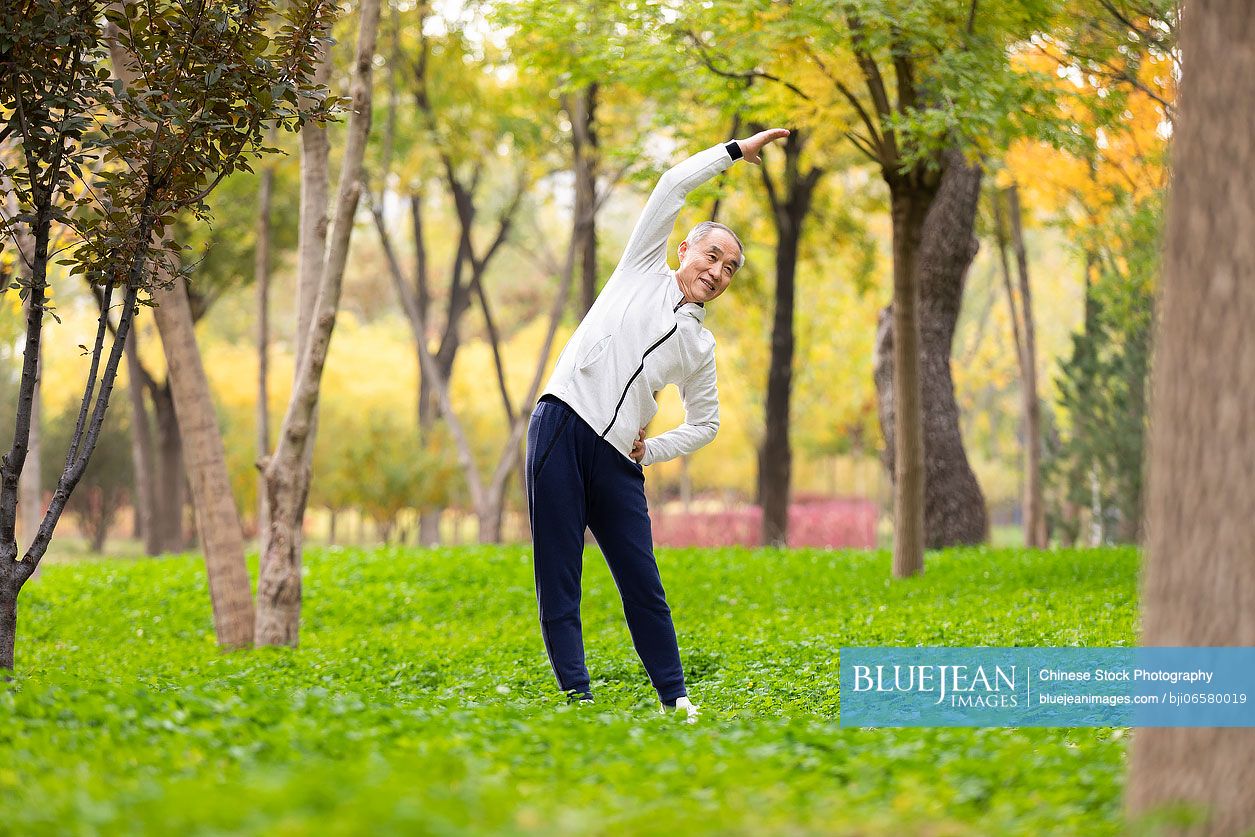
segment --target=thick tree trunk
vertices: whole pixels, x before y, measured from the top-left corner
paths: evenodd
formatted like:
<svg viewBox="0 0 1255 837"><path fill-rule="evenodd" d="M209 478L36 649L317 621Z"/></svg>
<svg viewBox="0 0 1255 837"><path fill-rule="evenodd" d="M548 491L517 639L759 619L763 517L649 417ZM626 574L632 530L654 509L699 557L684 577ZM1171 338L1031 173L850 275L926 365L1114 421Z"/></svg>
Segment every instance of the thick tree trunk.
<svg viewBox="0 0 1255 837"><path fill-rule="evenodd" d="M299 639L300 612L302 591L301 582L300 542L297 538L297 532L304 515L309 485L309 473L299 460L283 468L267 467L263 474L267 480L268 520L270 528L264 539L266 546L258 582L255 638L258 645L285 645L295 647Z"/></svg>
<svg viewBox="0 0 1255 837"><path fill-rule="evenodd" d="M138 527L144 542L145 553L150 556L158 555L163 550L155 512L155 453L150 422L144 396L143 374L141 370L138 355L139 332L137 328L132 328L126 348L126 358L128 378L128 392L132 413L131 432L132 456L135 490L132 502Z"/></svg>
<svg viewBox="0 0 1255 837"><path fill-rule="evenodd" d="M1250 558L1255 532L1255 346L1250 329L1255 320L1255 250L1250 232L1255 223L1255 146L1249 130L1250 113L1255 112L1255 21L1245 0L1212 0L1193 4L1184 16L1181 118L1176 121L1172 190L1167 212L1166 241L1153 372L1147 515L1148 546L1141 595L1143 611L1142 643L1147 646L1255 646L1255 566ZM1255 826L1255 728L1176 727L1136 729L1131 743L1128 803L1134 816L1179 802L1205 809L1206 819L1189 834L1247 835Z"/></svg>
<svg viewBox="0 0 1255 837"><path fill-rule="evenodd" d="M896 436L903 424L895 409L901 389L895 371L908 353L897 338L897 330L915 321L919 330L915 363L920 376L918 392L922 439L921 462L923 525L923 543L930 548L985 542L988 536L988 521L983 494L967 460L961 437L949 357L966 274L977 248L973 230L981 177L979 168L968 166L958 152L947 152L940 186L933 190L900 182L894 202L894 243L895 299L882 315L877 337L875 378L882 431L886 439L886 462L895 481L914 469L899 467L898 458L903 448ZM899 299L918 299L918 316L905 317L897 308ZM914 282L899 286L899 263L906 259L902 269L911 271ZM907 570L913 559L904 554L904 575L919 569ZM915 446L913 440L903 440L909 449ZM895 509L901 492L895 492ZM900 499L909 502L909 493Z"/></svg>
<svg viewBox="0 0 1255 837"><path fill-rule="evenodd" d="M257 644L296 646L299 635L301 595L301 530L309 492L313 434L322 376L336 320L354 218L362 186L361 168L371 119L371 80L380 8L379 0L363 0L360 9L358 37L353 67L352 108L336 200L334 227L328 237L329 246L319 276L317 299L305 349L299 357L295 381L274 454L264 462L270 517L265 550L261 557L256 620Z"/></svg>
<svg viewBox="0 0 1255 837"><path fill-rule="evenodd" d="M891 346L893 367L891 416L887 422L882 418L888 452L892 451L891 472L894 478L894 540L892 572L897 578L915 575L923 570L924 526L924 460L920 374L918 307L919 294L915 272L915 261L928 201L927 197L900 187L891 197L894 274L893 298L888 319L893 327Z"/></svg>
<svg viewBox="0 0 1255 837"><path fill-rule="evenodd" d="M1022 227L1022 211L1016 185L1012 184L1006 191L1008 213L1010 218L1011 236L1016 256L1021 308L1020 319L1023 325L1022 382L1025 422L1024 526L1026 546L1044 549L1047 545L1041 466L1042 450L1041 412L1037 386L1035 322L1033 313L1027 256Z"/></svg>
<svg viewBox="0 0 1255 837"><path fill-rule="evenodd" d="M248 571L245 564L243 534L230 483L224 446L217 422L217 416L196 339L184 278L178 275L169 287L154 289L155 315L167 361L169 382L177 414L177 427L191 488L206 566L218 643L226 648L251 645L253 636L253 608ZM182 502L167 511L182 531ZM181 490L184 474L180 468L176 480ZM167 459L164 478L173 480ZM163 486L163 490L173 491L173 486Z"/></svg>

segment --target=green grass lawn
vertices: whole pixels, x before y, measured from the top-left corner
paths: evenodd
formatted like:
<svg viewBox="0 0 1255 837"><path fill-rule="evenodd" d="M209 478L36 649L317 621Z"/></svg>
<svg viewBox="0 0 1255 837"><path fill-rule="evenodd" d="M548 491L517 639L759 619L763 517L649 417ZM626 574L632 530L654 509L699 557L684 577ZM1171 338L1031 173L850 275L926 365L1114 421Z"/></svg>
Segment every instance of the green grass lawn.
<svg viewBox="0 0 1255 837"><path fill-rule="evenodd" d="M630 643L617 594L597 548L588 550L583 615L595 706L567 706L556 692L538 631L529 547L312 550L307 557L302 648L220 654L214 646L203 567L195 557L52 564L21 596L16 679L0 688L0 831L13 834L226 833L306 834L531 833L1119 834L1126 737L1123 729L841 729L838 724L838 649L844 645L1133 645L1137 552L1121 549L1028 553L1018 550L959 550L929 555L923 577L890 582L888 553L724 549L662 550L659 557L700 722L693 726L657 714L654 695Z"/></svg>

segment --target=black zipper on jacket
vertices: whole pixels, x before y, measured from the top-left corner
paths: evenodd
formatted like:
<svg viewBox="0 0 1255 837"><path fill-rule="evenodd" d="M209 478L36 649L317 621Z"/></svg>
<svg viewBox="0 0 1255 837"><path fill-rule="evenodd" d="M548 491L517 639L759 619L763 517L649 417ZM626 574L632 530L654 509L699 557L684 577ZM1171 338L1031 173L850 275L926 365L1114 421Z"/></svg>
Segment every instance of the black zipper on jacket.
<svg viewBox="0 0 1255 837"><path fill-rule="evenodd" d="M600 435L603 440L617 420L619 412L629 390L636 378L643 370L645 359L648 355L669 338L679 327L677 321L668 332L656 341L644 352L640 363L635 371L629 379L616 406L614 413L610 422ZM673 308L673 315L684 302L682 298Z"/></svg>

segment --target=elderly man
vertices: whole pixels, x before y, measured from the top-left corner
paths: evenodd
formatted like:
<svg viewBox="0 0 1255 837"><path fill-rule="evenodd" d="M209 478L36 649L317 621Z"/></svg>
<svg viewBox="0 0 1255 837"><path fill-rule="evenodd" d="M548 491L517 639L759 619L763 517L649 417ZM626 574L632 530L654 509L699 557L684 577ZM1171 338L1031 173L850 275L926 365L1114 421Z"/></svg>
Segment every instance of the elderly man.
<svg viewBox="0 0 1255 837"><path fill-rule="evenodd" d="M573 700L591 700L590 677L585 664L580 615L582 561L585 529L590 528L603 553L620 593L632 640L665 710L681 708L692 723L696 710L687 695L675 631L653 552L651 527L645 498L643 466L691 453L714 439L719 423L713 335L703 327L706 305L724 292L745 259L742 243L728 227L712 222L699 223L678 246L679 268L673 271L666 261L666 243L688 193L741 158L757 165L763 146L790 133L782 128L702 150L664 173L631 234L620 263L563 350L529 421L526 459L526 486L534 550L534 567L542 637L559 686ZM647 439L643 430L658 409L653 394L668 384L677 384L687 414L683 425Z"/></svg>

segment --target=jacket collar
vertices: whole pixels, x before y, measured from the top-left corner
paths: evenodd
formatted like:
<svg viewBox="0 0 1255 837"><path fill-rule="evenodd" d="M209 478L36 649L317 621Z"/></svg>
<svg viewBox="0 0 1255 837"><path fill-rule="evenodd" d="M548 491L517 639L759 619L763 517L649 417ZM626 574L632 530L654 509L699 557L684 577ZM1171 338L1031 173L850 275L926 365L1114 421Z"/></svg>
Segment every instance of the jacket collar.
<svg viewBox="0 0 1255 837"><path fill-rule="evenodd" d="M692 316L700 323L704 322L706 311L703 303L697 302L688 302L678 306L684 296L676 278L676 271L668 267L671 280L668 284L668 294L671 304L677 315L683 312Z"/></svg>

